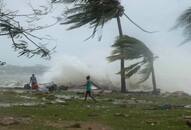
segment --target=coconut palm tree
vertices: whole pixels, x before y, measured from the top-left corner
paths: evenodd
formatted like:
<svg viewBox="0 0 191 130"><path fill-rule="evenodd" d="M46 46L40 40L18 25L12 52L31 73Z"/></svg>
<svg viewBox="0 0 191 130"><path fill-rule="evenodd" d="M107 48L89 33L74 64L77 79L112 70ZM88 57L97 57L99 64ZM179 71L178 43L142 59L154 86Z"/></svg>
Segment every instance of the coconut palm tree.
<svg viewBox="0 0 191 130"><path fill-rule="evenodd" d="M126 36L128 35L123 35L122 37L118 37L115 42L112 46L114 48L112 52L111 56L108 57L109 61L112 62L122 59L126 60L124 61L129 61L133 60L134 61L133 64L130 65L124 68L124 70L126 78L130 78L131 77L135 74L139 72L141 75L142 73L142 77L139 82L140 83L141 83L145 81L152 75L153 91L155 94L157 91L156 84L156 80L155 76L153 63L155 58L153 54L150 50L144 43L137 39L132 37ZM120 71L119 73L121 73Z"/></svg>
<svg viewBox="0 0 191 130"><path fill-rule="evenodd" d="M176 28L182 28L183 30L183 32L186 37L186 39L181 43L183 44L189 42L187 41L191 41L191 7L187 9L178 17L177 22L177 23L173 29Z"/></svg>
<svg viewBox="0 0 191 130"><path fill-rule="evenodd" d="M120 0L52 0L53 3L61 3L63 2L68 3L72 3L75 5L72 7L65 11L66 18L64 22L60 23L63 24L73 24L68 28L69 30L77 28L88 24L93 30L93 31L90 37L88 38L91 38L95 36L95 34L99 27L103 28L105 23L106 23L112 19L114 18L117 19L118 28L120 37L124 36L123 35L123 31L122 30L120 17L124 16L123 15L135 25L142 30L146 32L150 32L145 30L138 25L125 14L124 9L124 8L119 1ZM122 57L121 62L121 92L126 92L126 85L124 67L124 60Z"/></svg>

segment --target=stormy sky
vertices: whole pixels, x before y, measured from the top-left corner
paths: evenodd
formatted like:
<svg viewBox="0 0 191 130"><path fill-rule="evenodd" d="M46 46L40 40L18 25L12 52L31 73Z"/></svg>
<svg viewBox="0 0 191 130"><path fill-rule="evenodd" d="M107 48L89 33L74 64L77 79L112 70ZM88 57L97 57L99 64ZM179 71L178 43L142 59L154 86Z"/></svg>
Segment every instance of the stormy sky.
<svg viewBox="0 0 191 130"><path fill-rule="evenodd" d="M184 39L181 29L175 30L169 30L174 26L176 22L177 17L186 9L191 6L191 0L121 0L122 4L124 5L126 14L131 18L138 24L145 29L152 31L159 31L153 34L149 34L145 33L138 29L131 23L125 18L122 18L122 25L124 33L131 36L136 37L141 40L152 50L155 55L159 57L155 63L155 67L158 81L159 81L159 85L168 90L175 88L178 90L191 91L191 86L188 85L191 84L190 76L191 70L190 68L191 64L191 43L187 43L186 45L179 47L178 46ZM56 46L56 52L51 56L53 61L57 56L61 57L62 55L70 57L74 57L80 60L88 66L105 67L112 65L108 63L105 58L110 54L111 49L111 45L115 39L118 34L117 24L115 19L105 25L105 27L96 34L95 38L87 41L83 41L91 34L92 30L87 27L83 27L75 30L70 31L66 31L68 25L57 25L53 27L43 30L35 33L40 36L46 35L50 35L54 40L49 41L50 47ZM48 64L52 61L46 61L37 57L30 59L23 57L18 58L17 52L14 52L11 46L11 41L5 37L0 38L1 45L0 50L1 60L3 60L10 64L23 65ZM5 0L6 6L12 10L19 10L20 13L26 13L29 8L28 2L37 7L41 5L47 4L47 0ZM65 7L63 6L59 6L55 8L53 13L43 19L45 20L39 24L44 25L50 24L54 22L54 18L60 15ZM98 42L98 37L102 34L102 40Z"/></svg>

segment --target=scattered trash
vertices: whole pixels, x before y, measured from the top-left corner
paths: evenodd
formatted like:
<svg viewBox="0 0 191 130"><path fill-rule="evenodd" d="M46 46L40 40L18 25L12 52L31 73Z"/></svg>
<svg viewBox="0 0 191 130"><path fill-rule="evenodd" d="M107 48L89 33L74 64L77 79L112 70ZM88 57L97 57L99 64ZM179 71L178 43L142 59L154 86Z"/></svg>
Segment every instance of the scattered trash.
<svg viewBox="0 0 191 130"><path fill-rule="evenodd" d="M65 101L60 99L56 99L55 101L56 103L65 104L67 102Z"/></svg>
<svg viewBox="0 0 191 130"><path fill-rule="evenodd" d="M26 117L0 117L0 125L5 126L15 125L18 124L29 123L31 119L28 117L24 118Z"/></svg>
<svg viewBox="0 0 191 130"><path fill-rule="evenodd" d="M191 127L191 116L184 116L183 118L187 125L187 126Z"/></svg>
<svg viewBox="0 0 191 130"><path fill-rule="evenodd" d="M14 118L12 117L2 117L4 118L0 118L0 125L6 126L18 124L20 123Z"/></svg>
<svg viewBox="0 0 191 130"><path fill-rule="evenodd" d="M152 126L157 125L159 123L157 121L147 120L146 123Z"/></svg>
<svg viewBox="0 0 191 130"><path fill-rule="evenodd" d="M110 94L114 91L112 90L104 90L103 93L106 94Z"/></svg>
<svg viewBox="0 0 191 130"><path fill-rule="evenodd" d="M191 105L185 105L184 108L190 109L191 107Z"/></svg>
<svg viewBox="0 0 191 130"><path fill-rule="evenodd" d="M174 106L170 104L165 104L160 106L159 105L159 109L163 110L167 110L175 108L174 107Z"/></svg>
<svg viewBox="0 0 191 130"><path fill-rule="evenodd" d="M182 91L175 91L177 92L169 93L171 92L166 92L160 95L163 97L167 97L171 96L178 97L185 97L190 96L190 95Z"/></svg>
<svg viewBox="0 0 191 130"><path fill-rule="evenodd" d="M191 116L184 116L184 118L185 120L190 119L191 119Z"/></svg>
<svg viewBox="0 0 191 130"><path fill-rule="evenodd" d="M30 84L25 84L24 87L24 89L31 89L31 88Z"/></svg>
<svg viewBox="0 0 191 130"><path fill-rule="evenodd" d="M46 87L41 87L37 89L39 90L38 91L42 93L49 93L49 89Z"/></svg>
<svg viewBox="0 0 191 130"><path fill-rule="evenodd" d="M113 103L115 105L123 105L124 106L130 104L130 105L139 104L152 104L153 102L152 101L142 100L137 100L136 98L132 98L128 100L122 100L124 99L119 100L118 98L118 100L114 100Z"/></svg>
<svg viewBox="0 0 191 130"><path fill-rule="evenodd" d="M39 84L38 92L39 91L44 93L51 92L57 90L58 87L56 86L58 85L53 82L49 82L51 83L43 83ZM29 90L33 88L29 85L31 84L25 84L24 87L24 89L28 89Z"/></svg>
<svg viewBox="0 0 191 130"><path fill-rule="evenodd" d="M183 105L177 105L167 104L163 104L165 105L155 106L154 107L145 109L146 110L167 110L176 109L180 109L186 107Z"/></svg>
<svg viewBox="0 0 191 130"><path fill-rule="evenodd" d="M63 90L68 90L69 87L62 85L58 87L58 89Z"/></svg>

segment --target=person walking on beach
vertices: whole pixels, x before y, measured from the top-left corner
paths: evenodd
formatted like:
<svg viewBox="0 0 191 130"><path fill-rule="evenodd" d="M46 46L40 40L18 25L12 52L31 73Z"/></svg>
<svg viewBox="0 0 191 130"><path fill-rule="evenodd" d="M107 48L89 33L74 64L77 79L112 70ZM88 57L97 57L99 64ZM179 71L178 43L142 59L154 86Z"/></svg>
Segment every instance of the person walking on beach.
<svg viewBox="0 0 191 130"><path fill-rule="evenodd" d="M92 87L93 85L99 88L97 85L90 80L90 76L87 76L86 79L87 81L85 85L86 89L85 95L85 99L84 100L86 101L89 94L89 98L90 96L96 103L96 99L92 96Z"/></svg>
<svg viewBox="0 0 191 130"><path fill-rule="evenodd" d="M35 76L35 74L31 74L33 75L30 77L30 83L32 87L32 89L37 90L38 89L38 85L37 80Z"/></svg>

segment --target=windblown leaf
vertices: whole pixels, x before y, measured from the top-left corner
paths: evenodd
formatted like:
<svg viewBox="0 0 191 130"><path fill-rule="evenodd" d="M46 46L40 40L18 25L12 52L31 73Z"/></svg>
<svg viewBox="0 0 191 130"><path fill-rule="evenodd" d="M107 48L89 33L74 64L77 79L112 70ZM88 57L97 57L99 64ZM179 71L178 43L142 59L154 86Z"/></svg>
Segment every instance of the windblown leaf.
<svg viewBox="0 0 191 130"><path fill-rule="evenodd" d="M142 66L137 66L127 72L126 73L126 77L129 78L139 71L141 67Z"/></svg>
<svg viewBox="0 0 191 130"><path fill-rule="evenodd" d="M139 82L140 83L142 83L146 81L150 76L152 72L152 65L151 64L153 63L146 63L148 64L144 66L144 67L140 72L140 73L142 76L142 77Z"/></svg>
<svg viewBox="0 0 191 130"><path fill-rule="evenodd" d="M183 34L184 34L186 38L185 39L180 45L184 44L190 41L191 41L191 37L190 39L191 35L191 7L190 7L184 11L178 18L177 20L177 24L176 24L174 28L173 26L173 29L180 28L184 29L183 30Z"/></svg>
<svg viewBox="0 0 191 130"><path fill-rule="evenodd" d="M149 78L150 75L152 70L151 66L155 58L150 50L144 43L139 40L135 38L131 37L124 35L126 36L118 37L115 42L112 46L114 48L110 57L108 57L109 61L112 62L119 60L124 59L127 61L135 60L134 61L135 63L125 68L126 77L129 78L133 76L135 74L139 72L142 76L142 77L139 83L141 83L145 81ZM120 74L122 72L120 72L116 74Z"/></svg>
<svg viewBox="0 0 191 130"><path fill-rule="evenodd" d="M64 22L60 23L63 24L68 24L72 25L68 28L69 30L78 28L85 25L89 25L89 27L93 29L93 31L90 37L93 37L97 31L99 26L101 30L102 29L105 23L118 16L119 16L123 15L124 11L124 9L123 7L118 0L52 0L53 3L74 3L74 6L65 11L66 18Z"/></svg>

